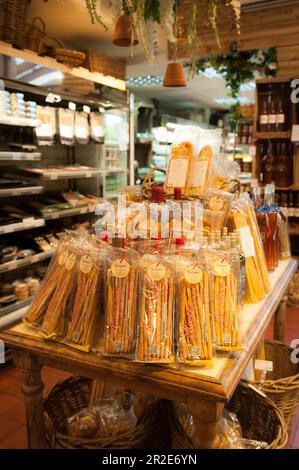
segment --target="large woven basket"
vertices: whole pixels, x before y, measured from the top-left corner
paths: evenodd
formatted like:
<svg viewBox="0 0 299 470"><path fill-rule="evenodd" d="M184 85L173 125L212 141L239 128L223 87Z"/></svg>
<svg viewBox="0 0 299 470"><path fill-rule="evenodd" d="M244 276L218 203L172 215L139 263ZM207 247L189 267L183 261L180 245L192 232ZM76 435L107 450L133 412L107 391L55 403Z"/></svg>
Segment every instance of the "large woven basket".
<svg viewBox="0 0 299 470"><path fill-rule="evenodd" d="M265 341L265 359L273 362L273 372L267 372L266 380L259 384L254 384L270 398L283 413L288 429L291 429L294 416L299 405L299 362L295 363L291 361L291 355L294 350L282 342L274 341Z"/></svg>
<svg viewBox="0 0 299 470"><path fill-rule="evenodd" d="M118 79L125 80L126 70L126 60L118 57L112 57L102 54L100 54L89 48L86 52L86 56L84 66L92 72L96 72L101 73L105 75L114 77Z"/></svg>
<svg viewBox="0 0 299 470"><path fill-rule="evenodd" d="M24 42L25 27L29 0L2 0L0 7L0 39L17 47L22 47Z"/></svg>
<svg viewBox="0 0 299 470"><path fill-rule="evenodd" d="M137 425L133 430L122 432L110 437L82 438L74 437L67 435L67 419L79 411L87 407L90 395L91 380L86 378L76 376L72 376L56 383L54 387L47 393L44 403L44 413L47 443L50 448L100 448L119 449L148 448L155 447L157 444L155 437L161 423L161 419L164 413L163 403L156 401L146 401L142 403L139 402L138 409L134 409L137 419ZM111 386L107 385L108 389L108 394L111 395Z"/></svg>
<svg viewBox="0 0 299 470"><path fill-rule="evenodd" d="M41 18L37 16L33 18L31 22L27 26L25 36L24 47L33 51L38 52L39 48L40 42L46 35L46 27L45 23L42 18Z"/></svg>
<svg viewBox="0 0 299 470"><path fill-rule="evenodd" d="M47 55L56 59L57 61L62 63L71 67L76 67L81 66L85 58L85 53L78 51L65 48L63 42L59 39L53 36L49 35L44 35L39 43L38 51L37 51L39 55ZM54 42L59 47L50 46L47 44L51 41Z"/></svg>
<svg viewBox="0 0 299 470"><path fill-rule="evenodd" d="M282 414L273 402L268 398L261 395L252 389L246 384L240 383L237 388L229 403L226 407L231 411L235 412L242 427L242 436L245 438L260 441L267 442L269 447L279 449L285 447L287 440L287 434L286 425ZM192 440L186 433L181 423L172 408L170 414L172 441L172 448L194 448Z"/></svg>

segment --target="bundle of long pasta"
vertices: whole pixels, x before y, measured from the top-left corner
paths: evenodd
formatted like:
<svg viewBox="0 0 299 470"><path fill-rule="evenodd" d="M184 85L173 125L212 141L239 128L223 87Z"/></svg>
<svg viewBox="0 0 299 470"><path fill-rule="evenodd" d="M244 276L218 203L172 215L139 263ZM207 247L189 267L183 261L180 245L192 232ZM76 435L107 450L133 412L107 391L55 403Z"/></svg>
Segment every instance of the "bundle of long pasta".
<svg viewBox="0 0 299 470"><path fill-rule="evenodd" d="M174 278L171 266L166 257L157 253L148 256L146 254L142 257L140 265L140 275L139 304L138 335L136 351L136 359L139 361L153 363L170 363L174 362L173 325L174 289Z"/></svg>
<svg viewBox="0 0 299 470"><path fill-rule="evenodd" d="M210 280L210 305L212 314L213 336L214 343L217 349L231 351L243 349L240 339L239 324L239 318L237 285L236 272L232 267L232 260L231 253L219 252L209 252Z"/></svg>
<svg viewBox="0 0 299 470"><path fill-rule="evenodd" d="M261 268L261 254L258 256L255 245L254 234L258 234L257 230L252 230L252 226L250 223L250 219L246 208L247 207L243 196L233 203L230 215L230 221L232 226L239 231L240 236L241 246L245 259L246 285L244 301L254 303L263 299L267 290L267 277L264 268Z"/></svg>
<svg viewBox="0 0 299 470"><path fill-rule="evenodd" d="M67 323L66 334L64 341L77 349L88 351L95 345L95 336L97 335L100 321L101 287L103 272L103 266L104 258L106 253L105 249L96 249L85 244L82 246L77 246L76 272L74 282L74 292L73 301L69 318Z"/></svg>
<svg viewBox="0 0 299 470"><path fill-rule="evenodd" d="M134 353L135 345L136 323L137 283L137 274L138 254L129 249L119 249L114 250L112 258L108 260L107 273L107 298L105 328L104 353L120 357L130 356Z"/></svg>
<svg viewBox="0 0 299 470"><path fill-rule="evenodd" d="M210 318L209 293L209 283L208 274L203 264L203 260L198 258L190 264L191 260L185 263L184 272L179 272L178 287L179 300L178 305L178 345L177 358L179 362L197 365L206 365L210 363L212 359L212 338Z"/></svg>
<svg viewBox="0 0 299 470"><path fill-rule="evenodd" d="M262 241L260 232L253 205L249 199L244 195L244 199L245 211L248 217L249 222L252 236L253 237L256 253L258 260L262 277L264 288L266 293L269 292L270 288L268 273Z"/></svg>
<svg viewBox="0 0 299 470"><path fill-rule="evenodd" d="M52 259L47 271L45 278L42 283L39 291L35 297L29 311L24 318L24 322L36 327L40 327L42 325L45 316L50 304L54 297L58 285L57 281L64 279L64 275L68 279L71 274L71 270L66 270L66 262L69 256L70 241L69 237L63 240L57 248L56 253ZM67 266L70 267L70 261Z"/></svg>

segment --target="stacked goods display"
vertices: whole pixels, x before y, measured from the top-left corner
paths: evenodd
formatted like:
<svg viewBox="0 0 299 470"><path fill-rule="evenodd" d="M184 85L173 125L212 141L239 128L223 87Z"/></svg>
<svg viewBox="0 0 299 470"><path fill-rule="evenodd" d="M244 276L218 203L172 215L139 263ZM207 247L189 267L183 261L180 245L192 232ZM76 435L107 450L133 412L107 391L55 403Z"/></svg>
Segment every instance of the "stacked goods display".
<svg viewBox="0 0 299 470"><path fill-rule="evenodd" d="M174 143L164 187L155 185L152 189L152 204L142 199L143 192L141 187L124 188L126 215L123 207L117 212L115 222L102 220L101 230L108 229L107 243L83 232L71 232L62 240L50 265L44 281L24 321L36 328L42 337L86 352L95 351L101 355L147 363L175 364L179 367L190 366L198 367L211 365L217 350L236 351L246 348L246 339L240 328L240 313L245 302L258 302L266 296L270 288L263 243L255 210L248 194L239 192L236 164L228 161L220 154L219 131L197 132L192 129L190 142L184 135ZM199 173L196 184L190 184L190 171ZM180 181L175 180L178 167L182 177ZM185 203L190 204L188 213L183 212ZM116 231L122 221L121 234ZM164 219L166 213L170 219Z"/></svg>

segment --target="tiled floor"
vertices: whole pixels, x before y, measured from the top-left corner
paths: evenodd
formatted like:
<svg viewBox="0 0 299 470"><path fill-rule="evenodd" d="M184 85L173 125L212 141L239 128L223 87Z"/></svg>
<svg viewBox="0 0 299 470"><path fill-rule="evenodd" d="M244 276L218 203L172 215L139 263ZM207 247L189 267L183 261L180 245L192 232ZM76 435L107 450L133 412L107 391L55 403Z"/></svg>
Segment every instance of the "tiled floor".
<svg viewBox="0 0 299 470"><path fill-rule="evenodd" d="M21 391L21 372L11 365L0 368L0 449L6 449L27 448L24 404ZM287 319L286 342L288 344L294 339L299 337L299 309L288 308ZM45 366L42 371L42 377L46 390L62 378L67 376L68 374ZM289 439L289 447L299 449L299 411L294 421L293 432ZM272 322L267 332L267 337L272 338L273 322Z"/></svg>

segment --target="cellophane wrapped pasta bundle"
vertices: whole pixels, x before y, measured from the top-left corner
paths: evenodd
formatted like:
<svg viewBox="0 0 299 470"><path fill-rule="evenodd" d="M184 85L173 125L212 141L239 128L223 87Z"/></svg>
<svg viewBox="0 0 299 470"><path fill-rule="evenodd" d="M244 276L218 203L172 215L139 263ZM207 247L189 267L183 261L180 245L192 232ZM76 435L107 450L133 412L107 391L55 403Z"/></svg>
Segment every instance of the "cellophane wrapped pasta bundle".
<svg viewBox="0 0 299 470"><path fill-rule="evenodd" d="M160 246L152 249L147 253L145 252L140 261L140 276L138 292L139 296L139 302L138 335L135 358L139 361L147 363L170 363L174 362L174 324L173 320L174 306L174 276L173 267L168 255L163 253L163 248Z"/></svg>
<svg viewBox="0 0 299 470"><path fill-rule="evenodd" d="M230 250L221 251L209 250L208 255L208 260L210 276L209 280L210 298L210 306L212 318L213 337L213 341L217 349L229 351L240 350L243 348L240 338L238 298L238 281L234 267L234 256Z"/></svg>
<svg viewBox="0 0 299 470"><path fill-rule="evenodd" d="M193 156L190 161L190 166L186 183L186 187L185 194L188 196L201 196L205 194L210 176L212 166L213 154L212 148L208 145L205 145L200 151L197 156Z"/></svg>
<svg viewBox="0 0 299 470"><path fill-rule="evenodd" d="M139 256L137 252L127 248L114 248L110 256L107 260L106 271L107 269L107 291L105 325L104 353L110 355L118 357L132 357L135 349L136 326L137 308L137 296L138 274L137 268Z"/></svg>
<svg viewBox="0 0 299 470"><path fill-rule="evenodd" d="M42 327L44 324L44 330L50 335L63 334L64 322L68 312L68 308L73 292L72 284L74 276L74 266L75 262L72 247L73 239L73 235L70 233L65 235L57 248L56 252L51 261L46 274L39 291L36 295L31 306L24 319L25 322L35 327Z"/></svg>
<svg viewBox="0 0 299 470"><path fill-rule="evenodd" d="M165 190L167 195L174 195L174 188L181 188L183 195L185 192L185 188L189 172L190 164L192 158L194 154L194 148L193 144L189 141L182 141L179 143L173 144L171 149L171 153L168 167L167 172L165 184Z"/></svg>
<svg viewBox="0 0 299 470"><path fill-rule="evenodd" d="M232 199L232 195L223 191L215 189L209 189L205 195L203 199L203 212L204 222L206 219L209 223L210 229L212 231L221 230L224 226L226 222L230 205Z"/></svg>
<svg viewBox="0 0 299 470"><path fill-rule="evenodd" d="M230 214L230 223L233 228L238 230L240 236L241 246L245 259L246 281L246 287L244 301L254 303L264 298L270 287L268 275L260 233L253 206L249 199L248 195L244 193L239 199L233 201Z"/></svg>
<svg viewBox="0 0 299 470"><path fill-rule="evenodd" d="M177 325L177 359L179 363L183 363L197 365L206 365L211 363L213 357L211 323L209 299L209 281L205 258L202 252L191 257L187 250L186 254L182 251L181 257L176 257L174 262L176 271L176 287L177 303L176 307Z"/></svg>
<svg viewBox="0 0 299 470"><path fill-rule="evenodd" d="M87 351L96 347L98 335L101 333L101 319L103 303L103 292L104 270L105 260L109 250L108 246L104 243L96 246L91 238L82 237L77 239L76 244L76 257L73 300L67 321L64 342L77 349Z"/></svg>

